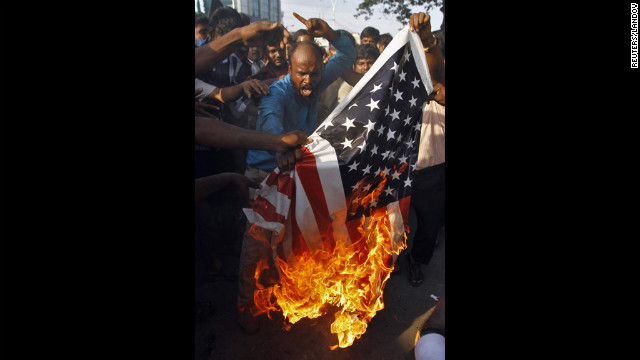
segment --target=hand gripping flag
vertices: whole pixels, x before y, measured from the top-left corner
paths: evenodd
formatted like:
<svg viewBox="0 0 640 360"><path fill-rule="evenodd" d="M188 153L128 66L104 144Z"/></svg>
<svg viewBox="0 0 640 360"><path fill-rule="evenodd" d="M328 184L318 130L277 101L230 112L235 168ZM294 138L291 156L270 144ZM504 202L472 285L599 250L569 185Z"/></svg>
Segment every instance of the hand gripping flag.
<svg viewBox="0 0 640 360"><path fill-rule="evenodd" d="M259 308L276 311L275 304L269 300L274 295L280 308L291 324L303 317L315 317L322 314L324 302L343 307L341 314L348 314L347 320L336 318L331 331L338 334L341 348L348 346L366 330L366 324L382 306L382 290L399 252L405 248L412 178L418 154L422 109L427 97L433 90L420 37L405 27L391 42L372 67L310 137L314 142L302 148L304 157L296 163L295 171L280 173L277 168L264 180L255 196L252 209L244 209L250 223L274 232L270 240L272 259L280 275L280 283L267 290L258 285L255 300Z"/></svg>

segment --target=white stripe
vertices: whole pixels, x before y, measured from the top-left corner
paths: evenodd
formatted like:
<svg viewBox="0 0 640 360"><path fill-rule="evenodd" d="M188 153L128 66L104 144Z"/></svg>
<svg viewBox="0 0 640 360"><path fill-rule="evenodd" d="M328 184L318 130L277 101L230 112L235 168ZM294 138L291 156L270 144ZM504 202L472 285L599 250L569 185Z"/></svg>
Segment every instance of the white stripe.
<svg viewBox="0 0 640 360"><path fill-rule="evenodd" d="M276 222L267 222L262 216L255 212L250 208L244 208L242 209L246 216L249 223L257 225L265 229L276 232L278 235L284 226L282 223Z"/></svg>
<svg viewBox="0 0 640 360"><path fill-rule="evenodd" d="M423 45L419 36L416 32L409 32L410 36L410 44L412 52L413 58L416 62L416 66L427 91L427 96L433 92L433 87L429 71L427 71L428 68ZM408 27L404 29L408 31Z"/></svg>
<svg viewBox="0 0 640 360"><path fill-rule="evenodd" d="M265 199L275 207L277 214L282 215L286 217L288 213L291 201L289 197L277 191L277 185L267 186L266 185L258 190L259 195Z"/></svg>

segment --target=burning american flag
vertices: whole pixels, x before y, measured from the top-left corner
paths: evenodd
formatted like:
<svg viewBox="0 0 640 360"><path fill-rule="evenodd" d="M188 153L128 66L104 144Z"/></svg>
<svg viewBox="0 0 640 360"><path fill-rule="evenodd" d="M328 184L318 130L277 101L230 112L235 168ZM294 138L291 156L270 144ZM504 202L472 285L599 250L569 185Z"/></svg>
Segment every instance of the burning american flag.
<svg viewBox="0 0 640 360"><path fill-rule="evenodd" d="M349 346L366 331L367 325L377 311L383 309L382 292L398 254L405 248L412 177L417 158L423 104L433 89L420 37L406 27L396 36L361 80L310 137L314 142L302 148L303 158L297 162L295 171L280 173L277 168L264 180L255 196L252 209L244 209L250 223L274 232L268 242L272 250L272 259L261 259L256 270L256 281L263 269L274 265L279 275L279 283L266 288L258 282L254 300L259 312L280 311L292 324L304 317L315 318L326 313L328 305L340 307L330 331L337 334L340 348Z"/></svg>

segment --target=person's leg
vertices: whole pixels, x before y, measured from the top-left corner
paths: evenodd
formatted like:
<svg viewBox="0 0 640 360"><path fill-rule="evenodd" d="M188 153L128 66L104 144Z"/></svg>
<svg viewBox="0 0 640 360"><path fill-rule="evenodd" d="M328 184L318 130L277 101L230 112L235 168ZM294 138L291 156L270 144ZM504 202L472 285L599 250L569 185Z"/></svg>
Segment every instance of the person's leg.
<svg viewBox="0 0 640 360"><path fill-rule="evenodd" d="M414 182L415 186L412 189L412 197L411 201L416 214L417 222L417 229L414 237L411 251L408 257L410 274L409 275L414 285L418 285L422 280L422 275L419 264L428 265L432 257L434 251L439 229L444 225L445 217L444 205L445 201L444 164L440 164L433 167L420 170L414 174Z"/></svg>

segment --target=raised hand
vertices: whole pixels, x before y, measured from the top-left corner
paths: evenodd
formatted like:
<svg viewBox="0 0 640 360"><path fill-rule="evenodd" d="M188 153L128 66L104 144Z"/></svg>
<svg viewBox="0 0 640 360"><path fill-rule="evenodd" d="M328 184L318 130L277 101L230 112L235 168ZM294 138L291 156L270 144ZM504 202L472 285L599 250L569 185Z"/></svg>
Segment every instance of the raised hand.
<svg viewBox="0 0 640 360"><path fill-rule="evenodd" d="M409 25L411 31L416 31L420 37L425 47L433 43L431 28L430 19L430 15L421 12L419 13L413 13L410 18Z"/></svg>
<svg viewBox="0 0 640 360"><path fill-rule="evenodd" d="M312 18L307 20L302 17L298 14L294 12L293 15L301 22L305 25L309 34L314 37L322 37L330 41L332 41L338 38L339 34L332 29L324 20L317 18Z"/></svg>
<svg viewBox="0 0 640 360"><path fill-rule="evenodd" d="M243 44L247 46L260 46L273 37L280 37L283 39L280 47L284 47L288 41L290 36L288 32L282 24L268 21L257 21L241 28L240 29L240 33Z"/></svg>

